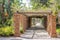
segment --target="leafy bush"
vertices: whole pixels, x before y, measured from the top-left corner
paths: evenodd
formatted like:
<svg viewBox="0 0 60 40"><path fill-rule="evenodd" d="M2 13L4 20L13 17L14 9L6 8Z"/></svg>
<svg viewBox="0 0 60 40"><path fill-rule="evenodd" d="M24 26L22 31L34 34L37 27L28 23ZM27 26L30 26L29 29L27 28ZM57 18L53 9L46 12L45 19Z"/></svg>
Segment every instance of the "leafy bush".
<svg viewBox="0 0 60 40"><path fill-rule="evenodd" d="M57 33L60 34L60 25L57 25L56 30Z"/></svg>
<svg viewBox="0 0 60 40"><path fill-rule="evenodd" d="M23 33L23 26L21 22L20 25L20 33Z"/></svg>
<svg viewBox="0 0 60 40"><path fill-rule="evenodd" d="M7 19L6 23L5 21L5 26L12 26L13 22L13 18L9 19Z"/></svg>
<svg viewBox="0 0 60 40"><path fill-rule="evenodd" d="M14 33L13 27L12 26L9 26L5 27L1 27L0 30L0 36L12 36Z"/></svg>
<svg viewBox="0 0 60 40"><path fill-rule="evenodd" d="M20 33L23 33L23 27L20 27Z"/></svg>
<svg viewBox="0 0 60 40"><path fill-rule="evenodd" d="M59 35L60 33L60 29L58 29L56 30Z"/></svg>

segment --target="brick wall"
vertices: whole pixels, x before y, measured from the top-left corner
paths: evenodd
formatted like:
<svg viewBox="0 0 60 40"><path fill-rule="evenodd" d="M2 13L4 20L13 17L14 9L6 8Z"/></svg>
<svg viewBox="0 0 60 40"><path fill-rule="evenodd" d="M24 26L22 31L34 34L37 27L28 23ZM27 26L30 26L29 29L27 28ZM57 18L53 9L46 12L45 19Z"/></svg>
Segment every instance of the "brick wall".
<svg viewBox="0 0 60 40"><path fill-rule="evenodd" d="M56 30L56 16L51 15L50 19L51 17L51 28L50 33L51 37L57 37Z"/></svg>
<svg viewBox="0 0 60 40"><path fill-rule="evenodd" d="M15 13L13 17L14 17L14 28L15 32L14 30L15 34L13 35L18 36L20 36L20 27L22 26L24 30L25 31L28 25L26 24L28 24L27 21L28 19L26 18L28 17L22 14Z"/></svg>
<svg viewBox="0 0 60 40"><path fill-rule="evenodd" d="M19 25L20 27L20 14L15 13L13 16L14 20L14 33L15 31L14 36L18 37L16 36L20 36Z"/></svg>
<svg viewBox="0 0 60 40"><path fill-rule="evenodd" d="M21 23L24 30L25 31L28 25L27 26L28 22L28 17L22 14L20 14L20 23Z"/></svg>
<svg viewBox="0 0 60 40"><path fill-rule="evenodd" d="M48 20L47 18L48 22L47 20L48 23L47 26L47 30L50 36L53 37L57 37L56 30L56 17L50 14L50 15L47 16Z"/></svg>
<svg viewBox="0 0 60 40"><path fill-rule="evenodd" d="M50 15L48 15L47 18L47 30L50 35L50 25L49 27L50 23L49 25L50 21Z"/></svg>

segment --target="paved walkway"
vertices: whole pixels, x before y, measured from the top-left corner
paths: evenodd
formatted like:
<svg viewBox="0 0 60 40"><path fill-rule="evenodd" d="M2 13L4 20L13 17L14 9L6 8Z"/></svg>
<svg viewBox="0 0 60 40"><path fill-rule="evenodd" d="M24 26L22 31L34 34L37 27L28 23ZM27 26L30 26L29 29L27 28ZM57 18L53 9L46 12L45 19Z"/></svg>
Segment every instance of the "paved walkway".
<svg viewBox="0 0 60 40"><path fill-rule="evenodd" d="M35 39L46 38L51 38L48 33L48 32L43 29L40 30L40 29L37 30L36 28L32 29L34 28L30 28L28 31L27 29L25 33L21 35L21 38L31 39Z"/></svg>
<svg viewBox="0 0 60 40"><path fill-rule="evenodd" d="M23 32L25 33L20 36L22 37L0 37L0 40L60 40L60 38L51 38L47 32L48 31L46 31L43 29L40 30L39 28L38 30L35 28L31 28L27 30L25 31L27 32Z"/></svg>

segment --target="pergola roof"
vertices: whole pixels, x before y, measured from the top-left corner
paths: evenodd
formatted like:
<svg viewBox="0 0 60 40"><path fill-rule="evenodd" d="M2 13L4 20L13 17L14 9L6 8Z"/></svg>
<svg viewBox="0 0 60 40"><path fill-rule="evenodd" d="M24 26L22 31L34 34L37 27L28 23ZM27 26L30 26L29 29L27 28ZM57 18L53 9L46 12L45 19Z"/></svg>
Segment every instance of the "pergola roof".
<svg viewBox="0 0 60 40"><path fill-rule="evenodd" d="M23 14L27 16L48 16L46 15L51 14L51 11L32 11L30 12L20 12L18 13Z"/></svg>

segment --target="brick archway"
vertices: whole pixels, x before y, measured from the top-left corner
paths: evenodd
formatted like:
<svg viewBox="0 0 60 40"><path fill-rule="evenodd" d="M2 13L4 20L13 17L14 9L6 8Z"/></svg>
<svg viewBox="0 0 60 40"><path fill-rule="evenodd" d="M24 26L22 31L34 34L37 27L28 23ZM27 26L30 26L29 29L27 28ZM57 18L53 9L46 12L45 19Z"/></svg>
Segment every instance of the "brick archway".
<svg viewBox="0 0 60 40"><path fill-rule="evenodd" d="M20 13L15 13L13 17L14 17L14 26L15 32L15 36L20 36L21 35L19 31L20 23L22 23L24 30L25 31L28 25L28 17L33 16L47 16L47 28L46 28L48 32L51 37L57 37L56 30L56 17L51 14L53 13L49 12L18 12Z"/></svg>
<svg viewBox="0 0 60 40"><path fill-rule="evenodd" d="M43 19L44 21L42 21L43 22L39 28L47 30L47 16L30 16L30 17L28 17L28 25L27 28L29 29L29 28L31 28L31 27L34 28L34 27L37 27L37 25L35 24L40 23L40 20L39 19ZM33 24L33 19L35 20ZM38 20L37 20L38 19ZM38 22L37 21L38 21Z"/></svg>

